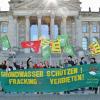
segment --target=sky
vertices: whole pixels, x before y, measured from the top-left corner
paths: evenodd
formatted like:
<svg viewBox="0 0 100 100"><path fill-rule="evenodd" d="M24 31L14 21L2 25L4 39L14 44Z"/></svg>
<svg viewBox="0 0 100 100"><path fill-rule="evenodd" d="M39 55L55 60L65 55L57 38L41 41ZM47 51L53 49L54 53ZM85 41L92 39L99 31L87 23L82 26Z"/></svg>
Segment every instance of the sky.
<svg viewBox="0 0 100 100"><path fill-rule="evenodd" d="M82 11L88 11L90 6L93 12L94 11L99 11L100 5L100 0L79 0L82 2L81 7L82 7ZM9 0L0 0L0 10L5 11L9 10L9 8L8 1L11 1Z"/></svg>

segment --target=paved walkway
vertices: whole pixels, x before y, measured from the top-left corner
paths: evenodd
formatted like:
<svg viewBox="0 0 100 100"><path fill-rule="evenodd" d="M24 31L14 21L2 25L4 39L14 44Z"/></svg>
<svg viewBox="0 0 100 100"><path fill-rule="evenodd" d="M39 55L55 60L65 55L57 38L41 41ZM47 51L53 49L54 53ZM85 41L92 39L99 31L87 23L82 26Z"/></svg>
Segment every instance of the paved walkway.
<svg viewBox="0 0 100 100"><path fill-rule="evenodd" d="M22 94L0 94L0 100L100 100L100 95L96 95L92 94L88 95L84 94L86 95L77 95L79 94L75 95L49 95L51 94L45 95L41 95L27 94L28 95Z"/></svg>

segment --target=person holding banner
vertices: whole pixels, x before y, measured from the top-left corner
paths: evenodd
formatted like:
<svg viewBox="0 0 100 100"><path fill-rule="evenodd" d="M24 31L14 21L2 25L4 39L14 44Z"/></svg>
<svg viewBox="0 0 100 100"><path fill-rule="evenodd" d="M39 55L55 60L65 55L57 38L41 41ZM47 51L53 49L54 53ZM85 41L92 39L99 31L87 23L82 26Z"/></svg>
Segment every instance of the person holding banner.
<svg viewBox="0 0 100 100"><path fill-rule="evenodd" d="M46 61L44 63L44 68L49 68L50 66L49 67L49 63L50 62Z"/></svg>
<svg viewBox="0 0 100 100"><path fill-rule="evenodd" d="M11 70L14 71L16 70L16 67L14 66L12 66Z"/></svg>
<svg viewBox="0 0 100 100"><path fill-rule="evenodd" d="M44 65L41 61L38 65L38 68L44 68Z"/></svg>
<svg viewBox="0 0 100 100"><path fill-rule="evenodd" d="M87 60L86 62L85 57L81 57L80 65L82 65L87 64Z"/></svg>
<svg viewBox="0 0 100 100"><path fill-rule="evenodd" d="M4 60L1 65L1 69L5 70L6 68L6 62L8 61Z"/></svg>
<svg viewBox="0 0 100 100"><path fill-rule="evenodd" d="M31 57L27 59L27 68L30 68L31 62L32 62Z"/></svg>
<svg viewBox="0 0 100 100"><path fill-rule="evenodd" d="M96 64L97 63L95 58L91 58L90 61L91 61L90 64Z"/></svg>
<svg viewBox="0 0 100 100"><path fill-rule="evenodd" d="M96 59L95 58L91 58L90 61L91 61L90 64L97 64ZM96 93L97 95L98 87L93 87L95 88L89 87L89 90L94 90L95 91L95 95ZM90 74L96 75L96 74L95 70L96 72L95 68L91 70L93 71L90 72Z"/></svg>
<svg viewBox="0 0 100 100"><path fill-rule="evenodd" d="M9 61L7 61L6 64L6 72L7 72L11 71L11 67L12 68L9 63Z"/></svg>
<svg viewBox="0 0 100 100"><path fill-rule="evenodd" d="M36 62L34 65L34 68L38 68L38 64Z"/></svg>
<svg viewBox="0 0 100 100"><path fill-rule="evenodd" d="M74 66L75 65L73 59L72 61L72 56L68 56L68 64L72 66Z"/></svg>
<svg viewBox="0 0 100 100"><path fill-rule="evenodd" d="M29 68L32 68L30 69L34 68L33 62L31 60L29 63Z"/></svg>
<svg viewBox="0 0 100 100"><path fill-rule="evenodd" d="M80 65L83 65L88 63L85 61L85 57L81 57ZM84 93L85 89L86 88L81 88L82 93Z"/></svg>
<svg viewBox="0 0 100 100"><path fill-rule="evenodd" d="M17 64L15 60L13 63L13 65L16 69L20 69L20 65Z"/></svg>
<svg viewBox="0 0 100 100"><path fill-rule="evenodd" d="M89 73L91 75L95 77L100 79L100 73L99 71L98 73L96 68L92 68ZM98 91L98 86L97 86L93 88L91 87L89 87L89 90L94 90L96 95ZM100 83L99 81L98 83Z"/></svg>
<svg viewBox="0 0 100 100"><path fill-rule="evenodd" d="M79 63L78 59L75 59L74 62L75 66L78 65L79 65Z"/></svg>
<svg viewBox="0 0 100 100"><path fill-rule="evenodd" d="M68 60L66 59L64 59L64 66L63 64L64 68L68 68Z"/></svg>

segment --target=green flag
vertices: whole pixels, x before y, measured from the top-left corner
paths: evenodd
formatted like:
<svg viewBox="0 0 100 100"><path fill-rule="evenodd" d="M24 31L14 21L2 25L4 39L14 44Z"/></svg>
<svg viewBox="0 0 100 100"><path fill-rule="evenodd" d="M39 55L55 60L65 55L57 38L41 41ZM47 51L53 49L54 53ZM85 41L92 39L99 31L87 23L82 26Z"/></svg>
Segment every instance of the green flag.
<svg viewBox="0 0 100 100"><path fill-rule="evenodd" d="M64 51L66 53L69 55L74 56L75 55L74 50L74 48L69 44L65 46Z"/></svg>
<svg viewBox="0 0 100 100"><path fill-rule="evenodd" d="M5 36L1 37L0 40L1 43L3 48L7 48L5 49L11 48L11 46L8 38L6 34Z"/></svg>
<svg viewBox="0 0 100 100"><path fill-rule="evenodd" d="M58 38L59 39L61 44L60 43L61 47L65 47L67 41L69 41L68 36L67 34L61 34L63 35L59 35Z"/></svg>
<svg viewBox="0 0 100 100"><path fill-rule="evenodd" d="M42 53L43 61L48 60L50 57L51 52L50 51L50 46L48 44L47 46L43 46L42 49Z"/></svg>

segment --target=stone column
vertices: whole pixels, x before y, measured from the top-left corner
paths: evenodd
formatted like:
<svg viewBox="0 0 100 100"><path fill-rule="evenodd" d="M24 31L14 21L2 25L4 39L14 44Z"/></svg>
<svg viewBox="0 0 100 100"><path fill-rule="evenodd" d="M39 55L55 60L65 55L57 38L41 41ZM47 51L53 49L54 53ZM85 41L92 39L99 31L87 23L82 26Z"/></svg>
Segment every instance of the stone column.
<svg viewBox="0 0 100 100"><path fill-rule="evenodd" d="M100 21L98 22L99 24L99 37L98 37L100 40Z"/></svg>
<svg viewBox="0 0 100 100"><path fill-rule="evenodd" d="M18 16L15 16L9 15L9 19L8 22L9 20L8 25L8 34L7 35L10 42L12 49L14 47L18 48L19 47L19 43L18 38L19 38L18 31L18 24L17 19L18 21Z"/></svg>
<svg viewBox="0 0 100 100"><path fill-rule="evenodd" d="M75 21L75 17L74 20L72 23L72 30L71 28L72 32L73 44L73 45L77 45L76 44L77 35L75 31L76 31Z"/></svg>
<svg viewBox="0 0 100 100"><path fill-rule="evenodd" d="M67 30L66 27L67 29L66 22L66 18L68 17L62 17L62 33L60 34L67 34Z"/></svg>
<svg viewBox="0 0 100 100"><path fill-rule="evenodd" d="M88 22L89 27L88 25L89 29L88 27L89 39L89 45L91 42L93 37L92 36L92 27L93 23L92 22Z"/></svg>
<svg viewBox="0 0 100 100"><path fill-rule="evenodd" d="M29 41L30 39L30 23L29 16L24 17L26 18L26 41ZM30 53L30 49L25 49L25 53Z"/></svg>
<svg viewBox="0 0 100 100"><path fill-rule="evenodd" d="M63 32L63 17L61 17L61 21L60 28L60 34L64 33Z"/></svg>
<svg viewBox="0 0 100 100"><path fill-rule="evenodd" d="M18 17L16 16L14 16L14 27L15 39L15 44L18 49L19 45L19 41L18 28L18 22L17 21Z"/></svg>
<svg viewBox="0 0 100 100"><path fill-rule="evenodd" d="M81 17L77 17L76 15L75 19L76 31L76 46L78 47L82 47L82 40L83 36L82 31L82 26Z"/></svg>
<svg viewBox="0 0 100 100"><path fill-rule="evenodd" d="M63 32L63 18L61 21L60 30L60 34L64 33Z"/></svg>
<svg viewBox="0 0 100 100"><path fill-rule="evenodd" d="M42 16L38 16L38 40L41 36L41 22Z"/></svg>
<svg viewBox="0 0 100 100"><path fill-rule="evenodd" d="M55 25L54 20L54 16L51 16L51 20L50 27L50 38L53 39L54 39L54 23Z"/></svg>

